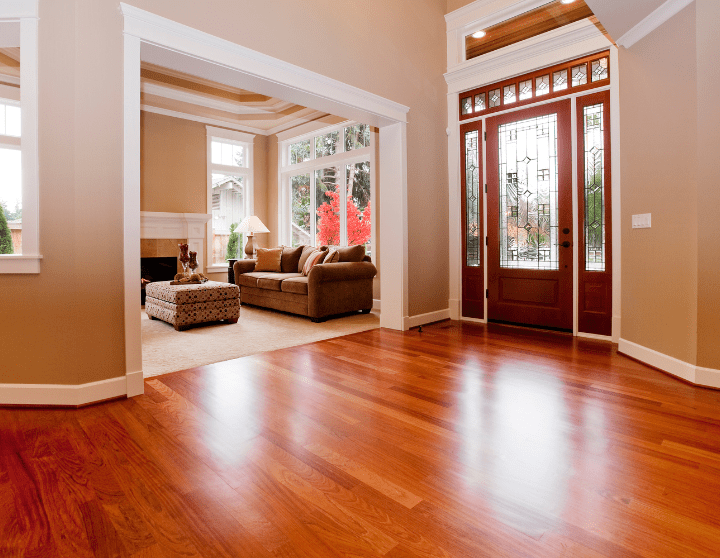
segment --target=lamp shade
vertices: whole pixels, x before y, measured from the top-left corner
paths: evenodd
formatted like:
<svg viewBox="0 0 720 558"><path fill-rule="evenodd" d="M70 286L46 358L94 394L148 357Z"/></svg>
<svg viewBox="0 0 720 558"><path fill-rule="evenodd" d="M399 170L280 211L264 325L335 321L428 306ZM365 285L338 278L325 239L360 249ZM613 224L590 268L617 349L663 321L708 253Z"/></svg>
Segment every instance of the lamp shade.
<svg viewBox="0 0 720 558"><path fill-rule="evenodd" d="M268 233L270 232L264 224L260 220L257 216L249 216L244 219L236 230L237 232L260 233Z"/></svg>

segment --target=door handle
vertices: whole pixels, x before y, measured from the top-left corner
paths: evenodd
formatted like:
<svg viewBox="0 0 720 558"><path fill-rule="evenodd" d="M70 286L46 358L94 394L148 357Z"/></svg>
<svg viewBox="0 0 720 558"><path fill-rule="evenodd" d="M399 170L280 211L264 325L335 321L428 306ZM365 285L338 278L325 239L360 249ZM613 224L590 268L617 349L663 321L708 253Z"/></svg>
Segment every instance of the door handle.
<svg viewBox="0 0 720 558"><path fill-rule="evenodd" d="M570 241L564 241L559 245L565 248L567 248L571 246L572 245Z"/></svg>

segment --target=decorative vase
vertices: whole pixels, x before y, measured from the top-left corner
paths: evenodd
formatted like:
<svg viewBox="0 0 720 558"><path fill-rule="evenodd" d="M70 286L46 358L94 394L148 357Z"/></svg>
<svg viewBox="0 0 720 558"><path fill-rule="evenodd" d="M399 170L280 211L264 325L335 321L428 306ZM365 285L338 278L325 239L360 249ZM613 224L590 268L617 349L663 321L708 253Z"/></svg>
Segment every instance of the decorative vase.
<svg viewBox="0 0 720 558"><path fill-rule="evenodd" d="M190 259L189 253L188 252L189 248L188 244L182 243L178 245L180 252L179 258L178 258L181 263L183 270L183 276L188 277L190 274L188 270L188 266Z"/></svg>
<svg viewBox="0 0 720 558"><path fill-rule="evenodd" d="M191 251L189 253L189 268L191 269L192 273L195 273L195 271L199 264L198 265L197 258L197 252Z"/></svg>

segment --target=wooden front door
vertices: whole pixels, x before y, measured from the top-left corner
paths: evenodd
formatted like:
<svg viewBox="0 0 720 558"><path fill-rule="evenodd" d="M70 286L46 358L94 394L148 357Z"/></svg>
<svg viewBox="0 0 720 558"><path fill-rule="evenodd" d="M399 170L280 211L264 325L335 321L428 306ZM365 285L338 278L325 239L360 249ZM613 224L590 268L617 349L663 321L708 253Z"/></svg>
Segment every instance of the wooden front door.
<svg viewBox="0 0 720 558"><path fill-rule="evenodd" d="M462 249L463 258L462 271L462 316L481 320L484 316L485 290L484 255L484 215L482 157L483 134L481 121L460 126L462 147L461 152L461 170L463 234Z"/></svg>
<svg viewBox="0 0 720 558"><path fill-rule="evenodd" d="M562 101L506 114L487 119L488 240L488 319L571 331L573 327L573 248L571 109L570 100Z"/></svg>

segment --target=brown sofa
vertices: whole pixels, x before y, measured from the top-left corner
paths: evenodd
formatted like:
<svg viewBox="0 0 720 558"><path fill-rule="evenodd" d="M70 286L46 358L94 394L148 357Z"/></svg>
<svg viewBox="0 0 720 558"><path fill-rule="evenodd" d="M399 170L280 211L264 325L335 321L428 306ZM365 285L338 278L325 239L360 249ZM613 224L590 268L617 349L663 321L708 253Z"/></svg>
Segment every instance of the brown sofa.
<svg viewBox="0 0 720 558"><path fill-rule="evenodd" d="M301 275L303 264L314 247L303 246L296 248L284 248L281 255L281 272L255 271L256 259L239 260L234 265L235 282L240 288L240 304L248 304L308 316L314 322L323 321L330 316L360 311L369 313L373 304L373 279L378 272L362 246L356 246L337 249L340 260L336 263L319 263L312 268L307 276ZM333 249L323 246L328 259Z"/></svg>

